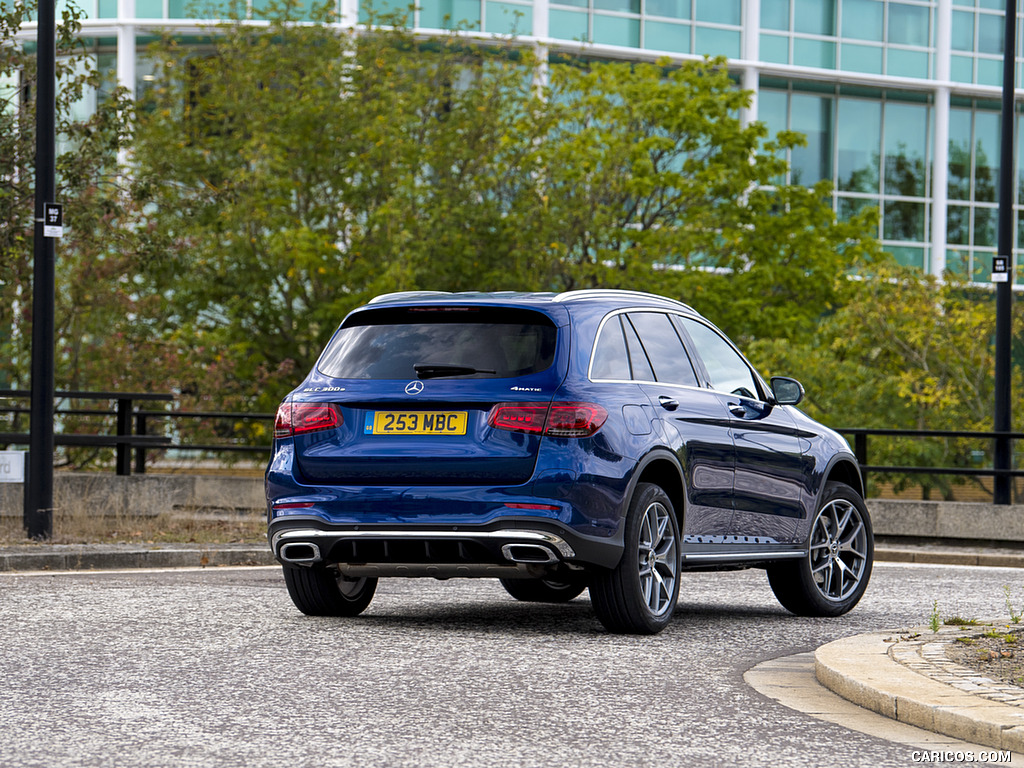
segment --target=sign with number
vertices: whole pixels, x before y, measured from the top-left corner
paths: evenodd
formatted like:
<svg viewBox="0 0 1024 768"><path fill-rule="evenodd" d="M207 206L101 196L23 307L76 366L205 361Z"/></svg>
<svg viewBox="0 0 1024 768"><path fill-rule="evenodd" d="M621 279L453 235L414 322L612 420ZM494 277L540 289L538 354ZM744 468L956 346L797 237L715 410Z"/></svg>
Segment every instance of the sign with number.
<svg viewBox="0 0 1024 768"><path fill-rule="evenodd" d="M993 266L991 278L991 282L1009 282L1009 276L1010 260L1008 256L998 255L993 257Z"/></svg>
<svg viewBox="0 0 1024 768"><path fill-rule="evenodd" d="M63 234L63 205L55 203L44 203L43 208L43 237L60 238Z"/></svg>

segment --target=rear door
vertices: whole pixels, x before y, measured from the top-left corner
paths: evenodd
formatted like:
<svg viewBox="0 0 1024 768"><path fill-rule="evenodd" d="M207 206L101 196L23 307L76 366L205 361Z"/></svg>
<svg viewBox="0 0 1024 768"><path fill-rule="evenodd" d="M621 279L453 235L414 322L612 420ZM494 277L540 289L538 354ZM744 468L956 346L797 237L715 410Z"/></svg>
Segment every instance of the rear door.
<svg viewBox="0 0 1024 768"><path fill-rule="evenodd" d="M346 485L514 485L527 482L532 475L541 437L488 427L490 409L500 402L549 401L560 383L565 354L556 322L544 313L529 309L488 306L423 306L371 308L351 314L328 345L309 379L295 394L295 400L330 402L341 417L337 428L296 437L297 464L302 477L310 483Z"/></svg>
<svg viewBox="0 0 1024 768"><path fill-rule="evenodd" d="M684 518L684 534L690 536L725 534L731 521L735 458L728 414L719 399L711 392L699 386L695 370L680 337L666 312L636 310L616 316L606 323L603 333L615 332L622 335L631 368L631 376L649 400L664 440L678 455L686 476L688 503Z"/></svg>

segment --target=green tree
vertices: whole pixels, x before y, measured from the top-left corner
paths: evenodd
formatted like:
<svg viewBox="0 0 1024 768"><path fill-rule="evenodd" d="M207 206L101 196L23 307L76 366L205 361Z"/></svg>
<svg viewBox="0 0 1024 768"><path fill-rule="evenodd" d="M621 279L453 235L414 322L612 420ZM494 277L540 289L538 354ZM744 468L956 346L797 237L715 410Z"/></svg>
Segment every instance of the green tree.
<svg viewBox="0 0 1024 768"><path fill-rule="evenodd" d="M729 332L747 337L809 333L822 309L841 303L850 266L875 254L871 215L837 223L825 183L814 188L768 186L785 169L778 151L801 140L790 132L769 140L763 124L742 125L737 116L750 97L731 80L721 60L691 63L674 69L646 64L537 62L528 48L514 44L473 47L455 35L422 43L401 27L372 27L356 36L326 25L335 17L327 6L312 11L316 24L292 25L295 7L283 3L265 30L231 22L217 27L207 46L187 48L170 36L156 47L158 81L139 111L134 157L137 198L148 203L143 225L163 254L150 275L153 291L163 297L164 336L191 350L200 381L213 352L231 362L240 393L259 378L271 391L255 392L255 401L269 407L313 361L344 312L378 293L393 290L562 290L596 286L650 289L707 305Z"/></svg>
<svg viewBox="0 0 1024 768"><path fill-rule="evenodd" d="M56 243L55 374L57 389L110 389L161 386L162 377L144 363L151 359L151 349L132 348L127 339L150 343L136 327L144 302L135 290L133 277L138 273L137 248L132 230L126 226L129 204L122 185L116 157L124 145L130 107L123 91L104 80L79 37L81 11L67 5L57 26L56 109L58 152L56 161L57 201L65 206L65 235ZM0 387L29 388L34 240L36 55L16 36L35 10L35 2L0 5ZM63 452L57 461L77 464L88 458L79 450ZM95 99L96 108L86 117L78 116L83 98ZM14 420L16 430L26 423Z"/></svg>
<svg viewBox="0 0 1024 768"><path fill-rule="evenodd" d="M877 266L875 275L858 283L850 301L822 321L816 333L808 340L761 340L750 347L751 357L771 374L791 373L803 381L808 392L804 407L809 414L833 426L919 430L990 431L992 422L994 361L992 343L994 312L991 295L953 279L943 283L908 267ZM977 452L982 450L991 466L991 442L946 438L875 438L868 444L870 465L976 467ZM948 497L959 480L946 476L890 476L899 488L920 484L926 497L933 489ZM1022 378L1016 370L1013 385L1020 407Z"/></svg>
<svg viewBox="0 0 1024 768"><path fill-rule="evenodd" d="M738 116L751 94L736 87L722 59L688 63L676 68L661 64L592 63L588 66L554 65L547 99L555 120L537 151L541 158L545 218L537 246L552 248L558 287L630 287L672 294L696 304L732 334L742 339L780 335L786 337L811 331L819 313L843 301L845 275L853 265L878 256L871 211L846 222L838 222L832 210L828 182L812 187L774 185L785 170L782 150L803 143L803 137L787 131L771 138L761 122L743 126Z"/></svg>
<svg viewBox="0 0 1024 768"><path fill-rule="evenodd" d="M293 7L284 4L266 31L234 23L221 25L205 51L186 50L171 36L155 47L159 77L139 112L135 149L136 196L150 205L143 222L163 253L148 277L164 301L164 336L192 351L199 383L212 356L232 362L237 392L250 391L253 403L271 408L296 377L293 369L308 370L343 314L381 292L420 287L454 289L529 285L530 264L506 260L517 222L506 215L528 172L534 137L520 135L533 103L529 57L498 50L468 48L454 38L422 47L403 29L356 35L325 26L334 16L326 6L313 10L319 25L291 25Z"/></svg>

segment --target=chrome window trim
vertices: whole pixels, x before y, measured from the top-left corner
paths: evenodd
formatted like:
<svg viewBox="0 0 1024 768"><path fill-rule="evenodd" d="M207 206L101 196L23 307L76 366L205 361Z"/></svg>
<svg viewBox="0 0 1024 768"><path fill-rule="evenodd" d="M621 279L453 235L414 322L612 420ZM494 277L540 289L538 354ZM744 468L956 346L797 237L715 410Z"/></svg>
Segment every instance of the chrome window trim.
<svg viewBox="0 0 1024 768"><path fill-rule="evenodd" d="M597 345L606 325L612 318L632 312L658 312L694 321L703 325L723 339L746 365L755 379L764 389L766 393L771 393L771 388L745 356L727 336L711 322L684 304L693 314L669 308L642 306L615 309L602 318L594 338L590 353L587 372L588 381L592 383L638 384L655 385L705 392L710 392L726 397L738 397L745 400L766 405L773 404L770 400L753 399L715 389L709 382L697 387L675 383L640 379L595 379L592 374ZM699 360L703 367L703 359ZM690 350L686 349L688 355Z"/></svg>
<svg viewBox="0 0 1024 768"><path fill-rule="evenodd" d="M637 379L622 380L618 379L593 378L593 368L597 345L606 324L611 318L630 313L643 312L651 312L690 318L696 320L701 318L694 310L694 315L671 308L644 306L615 309L607 314L600 322L591 348L587 372L588 381L592 383L618 383L651 384L681 387L689 389L697 389L705 392L711 387L703 386L692 386L651 380ZM691 350L686 349L685 341L681 340L688 356ZM682 305L692 310L687 305ZM714 328L710 323L709 327ZM695 369L695 374L699 373Z"/></svg>
<svg viewBox="0 0 1024 768"><path fill-rule="evenodd" d="M681 317L692 320L704 326L719 336L739 357L747 367L755 381L763 387L767 394L773 391L756 369L734 343L731 339L713 324L702 317L689 317L680 313L676 313ZM765 404L771 404L769 400L762 400L758 398L750 398L730 392L715 389L709 381L705 389L727 397L738 397L744 400ZM700 361L703 365L703 358L699 357ZM699 355L699 350L696 350Z"/></svg>

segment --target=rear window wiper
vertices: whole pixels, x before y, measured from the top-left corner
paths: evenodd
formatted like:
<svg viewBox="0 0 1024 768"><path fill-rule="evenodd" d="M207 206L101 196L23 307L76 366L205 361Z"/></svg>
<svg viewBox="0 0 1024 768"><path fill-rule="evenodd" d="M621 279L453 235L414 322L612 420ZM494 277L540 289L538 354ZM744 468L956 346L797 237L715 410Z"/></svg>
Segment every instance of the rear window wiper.
<svg viewBox="0 0 1024 768"><path fill-rule="evenodd" d="M480 373L494 374L496 370L479 369L469 366L450 364L416 364L413 366L416 374L419 379L425 379L449 376L465 376Z"/></svg>

